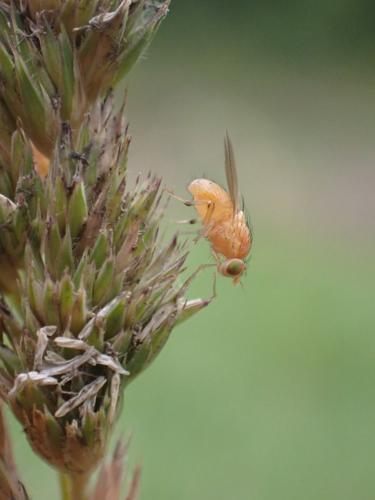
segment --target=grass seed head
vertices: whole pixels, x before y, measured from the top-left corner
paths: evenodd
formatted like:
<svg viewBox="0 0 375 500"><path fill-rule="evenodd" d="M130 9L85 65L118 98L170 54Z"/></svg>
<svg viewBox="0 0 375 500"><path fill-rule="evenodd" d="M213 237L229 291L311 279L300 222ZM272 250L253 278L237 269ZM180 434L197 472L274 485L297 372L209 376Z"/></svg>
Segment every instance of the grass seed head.
<svg viewBox="0 0 375 500"><path fill-rule="evenodd" d="M11 248L19 248L19 261L14 300L5 292L0 312L4 343L0 351L1 362L0 380L6 399L23 425L33 449L54 466L66 473L79 474L92 470L103 456L108 438L121 406L124 387L152 362L166 343L173 327L207 305L209 301L185 299L189 281L182 285L180 280L187 254L175 236L167 246L159 238L159 227L163 216L160 179L150 176L139 182L135 189L128 189L126 176L128 147L130 142L123 110L115 113L112 96L108 97L93 109L78 132L74 135L68 126L63 127L52 157L48 174L43 180L32 166L32 151L28 139L22 134L14 141L17 145L17 156L28 159L25 164L20 162L12 200L2 195L0 203L2 221L10 227L7 255L11 256Z"/></svg>

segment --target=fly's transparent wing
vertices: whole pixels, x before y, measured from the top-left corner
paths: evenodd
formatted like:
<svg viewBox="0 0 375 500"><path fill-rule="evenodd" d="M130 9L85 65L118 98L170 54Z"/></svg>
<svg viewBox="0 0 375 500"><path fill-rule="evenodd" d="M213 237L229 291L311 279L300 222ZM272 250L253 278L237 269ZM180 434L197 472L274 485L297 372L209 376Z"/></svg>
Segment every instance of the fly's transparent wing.
<svg viewBox="0 0 375 500"><path fill-rule="evenodd" d="M233 206L233 214L237 214L240 209L240 196L238 184L238 179L235 161L233 146L228 132L227 131L224 139L225 161L225 168L228 187L229 193Z"/></svg>
<svg viewBox="0 0 375 500"><path fill-rule="evenodd" d="M250 251L252 243L252 233L244 209L242 206L240 194L233 146L228 132L227 131L224 139L225 153L225 167L229 194L233 207L233 219L230 225L230 230L228 230L228 234L232 247L232 254L234 258L246 259Z"/></svg>

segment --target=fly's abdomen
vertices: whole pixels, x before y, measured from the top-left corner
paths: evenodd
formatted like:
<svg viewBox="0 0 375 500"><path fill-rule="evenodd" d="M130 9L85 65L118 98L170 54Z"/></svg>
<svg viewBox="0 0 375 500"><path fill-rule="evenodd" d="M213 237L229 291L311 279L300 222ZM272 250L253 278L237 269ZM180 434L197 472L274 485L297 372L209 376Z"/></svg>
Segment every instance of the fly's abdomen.
<svg viewBox="0 0 375 500"><path fill-rule="evenodd" d="M214 224L207 230L206 235L211 244L213 250L218 253L229 259L237 258L238 259L245 259L249 254L251 246L251 234L246 224L234 224L233 218L228 221Z"/></svg>

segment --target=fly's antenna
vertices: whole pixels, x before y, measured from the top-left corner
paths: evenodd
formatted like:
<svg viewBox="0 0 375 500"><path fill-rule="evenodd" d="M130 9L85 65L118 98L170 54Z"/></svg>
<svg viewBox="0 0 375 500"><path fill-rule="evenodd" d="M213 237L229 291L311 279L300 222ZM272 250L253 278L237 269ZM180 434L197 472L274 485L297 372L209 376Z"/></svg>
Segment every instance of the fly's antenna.
<svg viewBox="0 0 375 500"><path fill-rule="evenodd" d="M234 214L238 213L240 206L240 197L238 184L238 180L233 145L227 130L224 139L225 161L225 168L228 187L229 192L230 196L233 206Z"/></svg>

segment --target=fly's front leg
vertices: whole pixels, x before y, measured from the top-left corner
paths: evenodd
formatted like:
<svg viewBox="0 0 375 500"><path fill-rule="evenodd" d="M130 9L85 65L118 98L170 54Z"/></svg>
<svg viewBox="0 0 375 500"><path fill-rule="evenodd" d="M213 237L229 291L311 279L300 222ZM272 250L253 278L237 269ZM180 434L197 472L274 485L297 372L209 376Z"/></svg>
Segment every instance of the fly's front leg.
<svg viewBox="0 0 375 500"><path fill-rule="evenodd" d="M215 209L215 203L211 200L186 200L176 195L171 191L165 190L170 196L177 200L181 202L186 206L193 207L200 206L204 206L207 208L206 213L202 221L204 226L207 226L210 222L213 213ZM189 219L178 221L178 223L190 224L191 225L195 224L199 221L195 218Z"/></svg>
<svg viewBox="0 0 375 500"><path fill-rule="evenodd" d="M185 206L192 206L194 205L194 201L190 200L186 200L179 196L175 195L172 191L165 189L164 191L170 195L170 196L178 201L182 202Z"/></svg>
<svg viewBox="0 0 375 500"><path fill-rule="evenodd" d="M213 208L209 208L215 203L210 200L187 200L179 196L175 195L172 191L168 190L165 190L170 196L177 200L181 202L186 206L205 206L207 207L207 211L211 210L210 217L211 217ZM208 215L206 214L205 218Z"/></svg>

